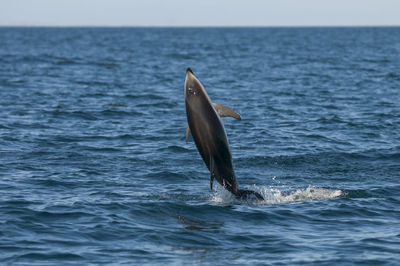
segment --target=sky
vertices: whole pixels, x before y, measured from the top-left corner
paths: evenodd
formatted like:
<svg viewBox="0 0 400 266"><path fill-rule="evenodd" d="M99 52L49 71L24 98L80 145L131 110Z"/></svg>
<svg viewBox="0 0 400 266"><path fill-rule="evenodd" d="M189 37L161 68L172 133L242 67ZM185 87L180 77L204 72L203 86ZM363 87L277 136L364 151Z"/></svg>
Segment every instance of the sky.
<svg viewBox="0 0 400 266"><path fill-rule="evenodd" d="M400 26L400 0L0 0L0 26Z"/></svg>

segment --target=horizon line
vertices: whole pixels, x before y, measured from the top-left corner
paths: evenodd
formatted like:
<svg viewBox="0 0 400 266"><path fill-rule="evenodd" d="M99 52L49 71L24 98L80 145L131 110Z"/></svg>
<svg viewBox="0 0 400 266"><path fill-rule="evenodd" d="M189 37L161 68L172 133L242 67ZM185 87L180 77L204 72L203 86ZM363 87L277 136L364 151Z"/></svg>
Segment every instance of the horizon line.
<svg viewBox="0 0 400 266"><path fill-rule="evenodd" d="M0 25L0 28L11 27L20 28L24 27L41 28L39 27L58 28L346 28L357 27L361 28L384 27L400 27L400 24L376 25L373 24L369 25L306 25L308 24L302 25L89 25L91 24L85 25L53 25L39 24L33 25L15 24L13 25Z"/></svg>

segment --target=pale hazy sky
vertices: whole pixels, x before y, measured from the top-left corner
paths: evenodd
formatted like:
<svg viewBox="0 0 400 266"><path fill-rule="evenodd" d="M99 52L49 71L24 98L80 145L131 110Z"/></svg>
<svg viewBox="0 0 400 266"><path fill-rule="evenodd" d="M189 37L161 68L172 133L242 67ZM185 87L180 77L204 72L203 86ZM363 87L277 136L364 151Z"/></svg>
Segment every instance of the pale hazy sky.
<svg viewBox="0 0 400 266"><path fill-rule="evenodd" d="M341 26L400 25L400 0L263 0L140 0L0 0L0 26L99 26Z"/></svg>

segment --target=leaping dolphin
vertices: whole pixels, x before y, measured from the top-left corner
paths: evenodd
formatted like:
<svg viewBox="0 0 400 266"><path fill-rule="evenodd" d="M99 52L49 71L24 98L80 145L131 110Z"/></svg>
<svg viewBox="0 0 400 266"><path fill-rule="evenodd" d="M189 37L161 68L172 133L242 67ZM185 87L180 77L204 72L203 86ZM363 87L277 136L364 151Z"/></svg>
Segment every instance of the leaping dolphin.
<svg viewBox="0 0 400 266"><path fill-rule="evenodd" d="M253 195L260 200L265 200L259 193L249 190L243 190L239 189L234 173L232 159L229 146L228 141L224 127L218 112L225 116L226 112L234 111L228 108L225 111L212 103L207 93L201 83L195 76L189 67L186 72L185 87L184 93L188 125L193 138L199 152L203 160L210 172L210 188L212 189L214 178L218 181L220 185L236 196L237 198L246 199Z"/></svg>

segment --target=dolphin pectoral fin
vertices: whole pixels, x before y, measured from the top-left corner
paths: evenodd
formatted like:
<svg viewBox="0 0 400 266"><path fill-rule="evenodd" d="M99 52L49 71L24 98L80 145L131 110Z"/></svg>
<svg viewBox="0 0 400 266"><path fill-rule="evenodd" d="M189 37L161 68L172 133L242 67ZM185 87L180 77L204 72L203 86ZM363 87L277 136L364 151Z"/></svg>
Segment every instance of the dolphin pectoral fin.
<svg viewBox="0 0 400 266"><path fill-rule="evenodd" d="M190 130L189 126L188 124L186 128L186 132L185 139L186 143L188 143L188 141Z"/></svg>
<svg viewBox="0 0 400 266"><path fill-rule="evenodd" d="M236 112L232 109L226 106L220 104L214 103L213 102L213 106L219 115L219 116L224 117L228 117L226 116L232 117L238 120L241 120L241 116Z"/></svg>
<svg viewBox="0 0 400 266"><path fill-rule="evenodd" d="M214 168L215 164L214 166L214 161L212 156L210 156L210 188L212 191L213 187L213 181L215 177Z"/></svg>

